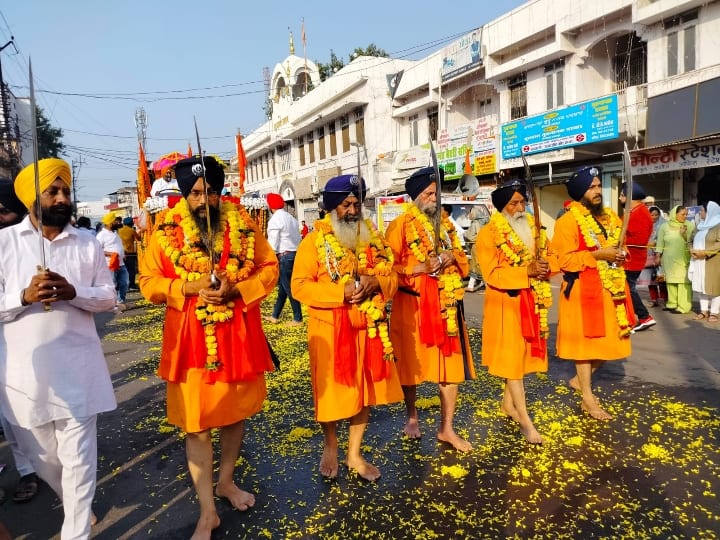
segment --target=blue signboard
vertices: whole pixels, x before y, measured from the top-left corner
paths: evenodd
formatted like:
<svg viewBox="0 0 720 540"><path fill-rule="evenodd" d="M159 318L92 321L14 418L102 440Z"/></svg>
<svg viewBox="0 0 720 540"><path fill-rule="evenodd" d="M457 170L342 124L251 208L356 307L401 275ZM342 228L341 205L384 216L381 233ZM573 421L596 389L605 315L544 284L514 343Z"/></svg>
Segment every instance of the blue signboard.
<svg viewBox="0 0 720 540"><path fill-rule="evenodd" d="M518 157L522 154L532 154L611 139L618 138L618 112L617 95L613 94L604 97L559 109L549 111L543 114L529 117L501 125L502 138L501 149L503 160Z"/></svg>

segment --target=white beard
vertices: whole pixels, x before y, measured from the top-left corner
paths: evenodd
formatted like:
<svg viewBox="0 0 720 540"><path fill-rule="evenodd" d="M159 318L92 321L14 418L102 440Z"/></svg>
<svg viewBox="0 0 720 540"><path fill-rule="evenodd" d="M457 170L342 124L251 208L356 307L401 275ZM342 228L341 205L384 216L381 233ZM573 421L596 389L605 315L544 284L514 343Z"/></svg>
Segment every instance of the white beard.
<svg viewBox="0 0 720 540"><path fill-rule="evenodd" d="M370 232L365 222L360 218L359 222L360 226L360 235L357 234L358 228L358 222L348 222L338 219L336 211L333 210L330 214L334 234L342 246L350 250L355 251L358 242L369 242L370 238Z"/></svg>
<svg viewBox="0 0 720 540"><path fill-rule="evenodd" d="M534 252L534 238L531 226L527 218L527 213L520 211L512 215L503 211L503 214L509 223L514 232L515 232L526 247L532 252Z"/></svg>

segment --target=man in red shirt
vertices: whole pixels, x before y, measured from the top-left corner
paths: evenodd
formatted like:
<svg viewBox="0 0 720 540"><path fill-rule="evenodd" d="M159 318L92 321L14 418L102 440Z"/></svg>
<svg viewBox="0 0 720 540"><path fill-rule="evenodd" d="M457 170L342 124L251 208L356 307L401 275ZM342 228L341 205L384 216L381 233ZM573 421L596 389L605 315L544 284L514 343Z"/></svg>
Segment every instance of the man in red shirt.
<svg viewBox="0 0 720 540"><path fill-rule="evenodd" d="M632 187L632 200L626 240L628 255L624 264L625 272L637 321L633 331L641 331L657 324L638 294L636 285L639 277L646 264L647 254L647 245L653 229L653 222L649 210L642 201L646 196L643 188L635 181ZM622 185L620 198L620 202L623 206L626 201L626 184Z"/></svg>

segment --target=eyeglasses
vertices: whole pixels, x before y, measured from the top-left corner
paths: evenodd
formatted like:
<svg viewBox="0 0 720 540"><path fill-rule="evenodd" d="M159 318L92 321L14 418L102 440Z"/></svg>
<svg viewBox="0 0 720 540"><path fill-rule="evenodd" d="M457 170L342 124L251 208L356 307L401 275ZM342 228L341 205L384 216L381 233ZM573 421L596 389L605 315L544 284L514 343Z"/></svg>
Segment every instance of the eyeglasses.
<svg viewBox="0 0 720 540"><path fill-rule="evenodd" d="M202 190L191 190L189 194L189 196L195 198L199 198L204 195L206 194L206 192ZM210 197L215 197L219 196L219 192L218 192L214 190L207 190L207 196Z"/></svg>

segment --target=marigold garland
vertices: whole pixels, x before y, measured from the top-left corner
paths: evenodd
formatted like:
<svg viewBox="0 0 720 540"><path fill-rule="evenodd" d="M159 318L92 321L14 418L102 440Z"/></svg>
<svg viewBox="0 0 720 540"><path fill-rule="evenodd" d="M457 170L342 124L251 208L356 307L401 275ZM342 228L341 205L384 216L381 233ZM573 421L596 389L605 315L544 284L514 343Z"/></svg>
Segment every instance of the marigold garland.
<svg viewBox="0 0 720 540"><path fill-rule="evenodd" d="M175 272L180 279L187 281L194 281L209 273L211 268L210 258L201 239L200 231L191 213L186 200L182 199L175 206L159 216L156 234L161 247L174 266ZM222 201L220 205L220 228L215 235L214 252L221 260L215 267L220 270L224 270L228 281L233 284L247 279L255 267L255 231L252 225L252 219L244 208L227 201ZM223 362L219 359L215 325L225 323L234 317L234 303L230 301L223 304L206 304L198 298L195 310L196 318L203 324L207 353L205 369L216 372L222 368Z"/></svg>
<svg viewBox="0 0 720 540"><path fill-rule="evenodd" d="M599 249L610 246L615 246L619 245L620 227L616 226L618 218L610 209L604 207L602 215L598 217L606 231L604 235L599 223L585 206L578 202L573 202L569 208L579 227L586 245L590 248L596 247ZM624 268L620 266L615 266L604 260L597 260L597 267L603 287L610 293L615 305L616 319L620 328L619 333L621 338L630 336L632 330L629 324L629 320L625 305L626 278Z"/></svg>
<svg viewBox="0 0 720 540"><path fill-rule="evenodd" d="M506 217L501 212L494 212L490 219L490 225L492 229L495 244L509 260L512 266L526 266L533 259L533 255L510 225ZM540 328L540 337L546 340L549 336L548 311L552 304L552 295L550 282L530 277L530 283L535 301L535 311L538 315ZM527 215L528 222L533 232L535 227L534 221Z"/></svg>
<svg viewBox="0 0 720 540"><path fill-rule="evenodd" d="M451 265L441 270L438 277L442 318L446 320L446 331L448 336L457 336L459 332L457 321L457 302L463 300L465 290L461 277L455 265ZM408 247L420 263L425 262L429 254L435 249L433 234L434 228L427 215L413 204L407 203L406 208L410 218L405 221L405 236ZM440 227L439 250L448 249L455 251L463 251L462 246L454 228L448 218L442 218Z"/></svg>
<svg viewBox="0 0 720 540"><path fill-rule="evenodd" d="M330 215L315 222L315 228L317 232L316 245L319 261L324 261L331 281L345 284L356 275L386 276L390 274L394 260L391 248L385 244L370 220L364 220L370 233L369 241L359 243L355 252L347 249L340 243L334 233ZM387 301L381 291L356 306L365 315L369 339L380 338L383 348L383 356L385 360L393 360L393 349L389 334L388 323Z"/></svg>

